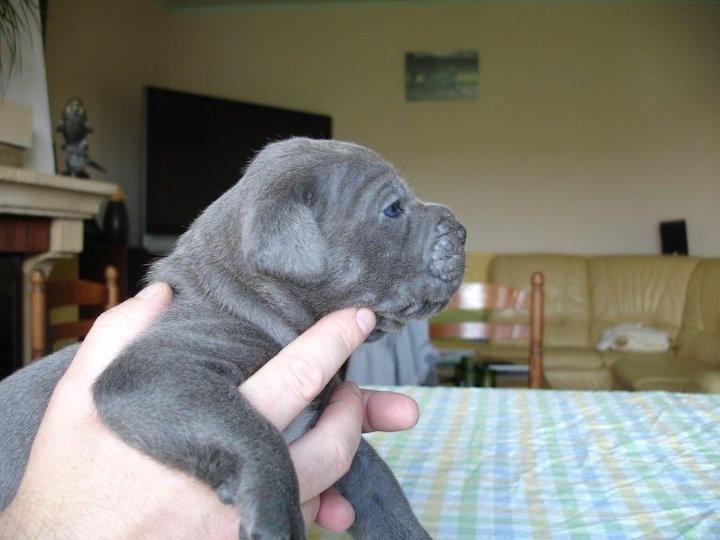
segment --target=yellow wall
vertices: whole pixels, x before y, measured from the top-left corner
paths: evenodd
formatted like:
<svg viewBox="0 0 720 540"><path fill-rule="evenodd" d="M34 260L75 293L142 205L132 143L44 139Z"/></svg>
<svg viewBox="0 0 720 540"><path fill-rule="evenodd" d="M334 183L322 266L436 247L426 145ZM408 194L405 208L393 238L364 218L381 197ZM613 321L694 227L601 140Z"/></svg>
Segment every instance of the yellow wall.
<svg viewBox="0 0 720 540"><path fill-rule="evenodd" d="M593 253L659 252L658 221L687 218L691 253L720 256L720 98L720 4L547 2L529 3L465 2L409 7L364 7L324 10L172 12L148 0L61 1L49 3L47 66L53 119L71 94L84 97L96 133L90 136L91 154L111 171L103 176L125 185L137 239L141 160L141 86L147 83L242 100L332 114L336 138L349 139L374 147L400 168L422 198L450 205L469 229L468 249L477 252L549 251ZM404 98L404 53L408 51L448 51L475 48L481 57L478 101L447 103L407 103Z"/></svg>
<svg viewBox="0 0 720 540"><path fill-rule="evenodd" d="M489 253L468 252L466 255L466 269L464 277L464 281L486 281L487 277L487 269L493 254Z"/></svg>

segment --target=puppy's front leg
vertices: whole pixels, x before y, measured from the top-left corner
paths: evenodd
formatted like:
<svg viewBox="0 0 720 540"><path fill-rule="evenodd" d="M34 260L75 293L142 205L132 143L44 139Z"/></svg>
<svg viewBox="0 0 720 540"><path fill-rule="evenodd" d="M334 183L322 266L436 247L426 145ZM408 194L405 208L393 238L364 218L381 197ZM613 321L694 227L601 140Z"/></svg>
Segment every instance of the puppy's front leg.
<svg viewBox="0 0 720 540"><path fill-rule="evenodd" d="M418 521L398 482L389 468L369 444L363 438L348 473L334 485L352 505L357 516L350 531L354 538L366 540L385 538L396 540L411 540L431 538Z"/></svg>
<svg viewBox="0 0 720 540"><path fill-rule="evenodd" d="M191 474L213 488L222 502L235 505L240 517L240 538L293 540L305 538L304 522L300 510L297 480L287 447L279 433L241 396L233 382L218 370L206 369L197 361L178 364L176 360L156 356L150 362L139 346L133 345L100 376L94 387L95 403L102 420L126 442L165 464Z"/></svg>

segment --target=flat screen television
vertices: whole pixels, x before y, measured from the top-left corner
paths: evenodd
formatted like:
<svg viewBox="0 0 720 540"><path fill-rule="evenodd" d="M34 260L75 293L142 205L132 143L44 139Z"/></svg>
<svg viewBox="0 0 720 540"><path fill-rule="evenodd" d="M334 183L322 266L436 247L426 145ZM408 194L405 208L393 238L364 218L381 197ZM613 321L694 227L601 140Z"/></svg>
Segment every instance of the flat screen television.
<svg viewBox="0 0 720 540"><path fill-rule="evenodd" d="M145 116L145 153L143 246L151 252L160 253L170 250L179 236L200 212L238 180L248 162L266 143L294 136L306 136L314 138L331 138L332 120L330 116L266 106L147 86L144 94Z"/></svg>

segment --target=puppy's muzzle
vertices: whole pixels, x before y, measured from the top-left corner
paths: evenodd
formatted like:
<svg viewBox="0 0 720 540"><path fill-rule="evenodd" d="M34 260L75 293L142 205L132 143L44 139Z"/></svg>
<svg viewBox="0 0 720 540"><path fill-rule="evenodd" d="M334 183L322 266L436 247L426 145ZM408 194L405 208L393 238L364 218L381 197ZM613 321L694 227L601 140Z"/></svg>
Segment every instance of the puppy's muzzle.
<svg viewBox="0 0 720 540"><path fill-rule="evenodd" d="M440 220L435 227L434 241L431 247L430 264L430 275L446 283L458 283L462 278L464 271L464 264L465 260L464 247L467 231L457 220L449 210L443 209Z"/></svg>

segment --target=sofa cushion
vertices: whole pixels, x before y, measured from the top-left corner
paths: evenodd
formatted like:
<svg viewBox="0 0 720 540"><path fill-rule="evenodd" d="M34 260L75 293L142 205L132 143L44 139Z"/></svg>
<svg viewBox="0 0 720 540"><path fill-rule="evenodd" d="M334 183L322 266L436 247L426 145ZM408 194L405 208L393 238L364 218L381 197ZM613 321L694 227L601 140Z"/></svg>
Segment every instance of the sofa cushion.
<svg viewBox="0 0 720 540"><path fill-rule="evenodd" d="M692 257L665 256L596 256L588 259L588 276L590 292L590 339L593 345L597 344L603 332L617 325L625 323L641 323L645 326L667 332L673 338L677 337L681 324L686 292L691 275L700 260Z"/></svg>
<svg viewBox="0 0 720 540"><path fill-rule="evenodd" d="M695 386L697 386L699 392L706 393L720 394L720 370L709 372L705 372L698 375L694 376L692 380Z"/></svg>
<svg viewBox="0 0 720 540"><path fill-rule="evenodd" d="M688 286L681 330L678 337L678 347L677 354L679 358L688 361L697 361L720 365L720 259L708 259L700 262L692 275Z"/></svg>
<svg viewBox="0 0 720 540"><path fill-rule="evenodd" d="M545 277L544 292L544 345L549 346L566 346L587 347L591 345L588 339L589 316L587 270L585 258L581 256L544 254L515 254L511 255L496 255L491 261L488 268L488 277L489 281L525 290L530 290L530 277L534 271L542 271ZM517 320L511 315L501 316L501 320Z"/></svg>
<svg viewBox="0 0 720 540"><path fill-rule="evenodd" d="M628 359L636 359L639 361L646 361L656 359L669 358L673 358L673 351L663 352L656 352L652 353L646 352L622 351L609 350L600 352L604 367L612 368L618 361Z"/></svg>
<svg viewBox="0 0 720 540"><path fill-rule="evenodd" d="M559 369L571 371L597 370L604 367L602 357L598 351L585 347L550 347L543 347L543 369L552 371ZM507 361L517 363L527 363L529 354L527 346L521 346L491 342L476 345L476 349L481 359Z"/></svg>
<svg viewBox="0 0 720 540"><path fill-rule="evenodd" d="M611 390L616 388L610 371L606 369L600 369L596 370L555 370L545 372L545 376L548 382L549 387L553 389L568 390Z"/></svg>
<svg viewBox="0 0 720 540"><path fill-rule="evenodd" d="M629 390L660 391L695 392L700 391L695 381L698 377L702 377L712 372L712 366L702 362L683 361L671 355L655 354L647 354L642 357L637 355L621 359L614 363L611 370L616 382L621 388Z"/></svg>

